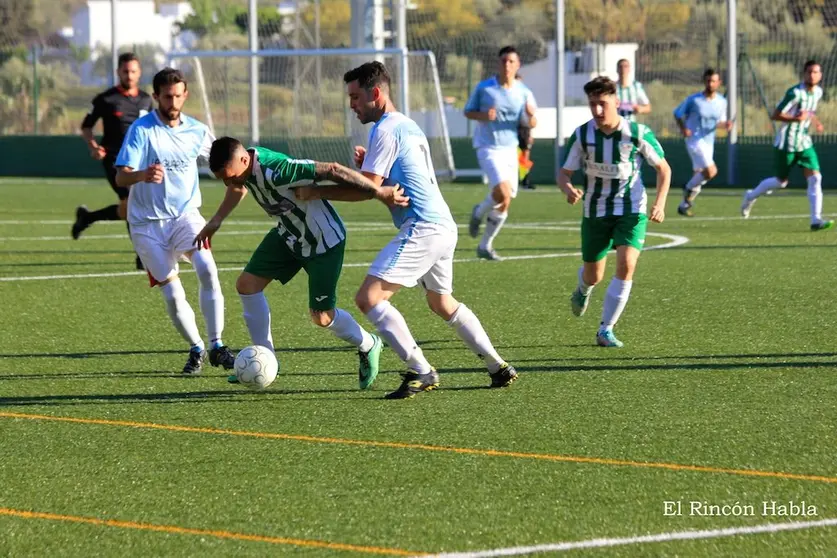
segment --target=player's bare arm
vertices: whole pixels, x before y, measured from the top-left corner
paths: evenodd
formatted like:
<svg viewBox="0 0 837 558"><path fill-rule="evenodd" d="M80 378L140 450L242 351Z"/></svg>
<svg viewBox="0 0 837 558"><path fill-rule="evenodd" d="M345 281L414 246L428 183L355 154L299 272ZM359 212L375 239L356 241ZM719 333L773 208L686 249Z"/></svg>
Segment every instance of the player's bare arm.
<svg viewBox="0 0 837 558"><path fill-rule="evenodd" d="M651 221L657 223L662 223L665 217L665 205L670 186L671 178L671 167L664 158L655 166L656 172L656 197L649 216Z"/></svg>
<svg viewBox="0 0 837 558"><path fill-rule="evenodd" d="M164 172L162 165L158 164L154 164L145 169L135 171L130 167L119 167L115 180L118 186L123 187L129 187L139 182L156 183L162 183Z"/></svg>
<svg viewBox="0 0 837 558"><path fill-rule="evenodd" d="M651 104L638 104L633 106L633 109L636 114L649 114L651 111Z"/></svg>
<svg viewBox="0 0 837 558"><path fill-rule="evenodd" d="M86 127L81 129L83 139L84 139L88 147L91 157L95 160L100 160L104 159L106 152L104 148L100 146L95 138L92 127Z"/></svg>
<svg viewBox="0 0 837 558"><path fill-rule="evenodd" d="M823 133L824 131L824 126L818 117L814 114L812 114L811 117L811 122L813 125L817 133Z"/></svg>
<svg viewBox="0 0 837 558"><path fill-rule="evenodd" d="M771 116L771 119L775 121L792 123L795 122L802 122L809 118L810 115L808 111L801 110L798 115L792 115L787 113L783 113L780 109L776 109Z"/></svg>
<svg viewBox="0 0 837 558"><path fill-rule="evenodd" d="M496 109L493 107L484 112L482 111L467 111L464 113L466 118L473 120L482 121L495 121L497 117Z"/></svg>
<svg viewBox="0 0 837 558"><path fill-rule="evenodd" d="M207 243L220 228L222 223L232 212L246 196L248 191L244 185L225 181L226 190L225 195L215 214L195 237L194 243L199 249Z"/></svg>
<svg viewBox="0 0 837 558"><path fill-rule="evenodd" d="M336 183L336 186L314 186L302 187L295 189L295 196L300 200L323 199L335 201L362 201L374 198L389 206L407 206L410 199L403 195L403 189L399 187L382 187L383 177L378 180L372 180L363 173L357 172L337 163L326 163L316 162L315 167L315 181L326 180Z"/></svg>
<svg viewBox="0 0 837 558"><path fill-rule="evenodd" d="M583 198L583 191L580 189L573 186L571 181L574 171L562 168L560 168L558 176L558 185L561 191L566 195L568 203L574 205Z"/></svg>

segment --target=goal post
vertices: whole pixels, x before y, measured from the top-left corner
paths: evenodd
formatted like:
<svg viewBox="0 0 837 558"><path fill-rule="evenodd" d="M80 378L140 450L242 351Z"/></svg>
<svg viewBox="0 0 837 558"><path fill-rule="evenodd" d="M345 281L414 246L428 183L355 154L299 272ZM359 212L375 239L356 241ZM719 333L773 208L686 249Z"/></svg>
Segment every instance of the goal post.
<svg viewBox="0 0 837 558"><path fill-rule="evenodd" d="M350 109L342 77L346 71L370 60L377 60L385 64L392 77L392 98L398 108L415 120L427 136L437 177L452 180L456 173L436 59L431 51L407 51L400 49L299 49L295 50L225 51L194 51L169 54L170 64L184 72L193 97L199 99L202 120L211 125L216 136L229 135L249 142L253 137L259 138L258 143L297 156L353 166L353 145L366 145L370 125L362 125ZM258 90L258 130L251 130L250 95L253 82ZM249 63L254 56L257 60L258 79L250 80Z"/></svg>

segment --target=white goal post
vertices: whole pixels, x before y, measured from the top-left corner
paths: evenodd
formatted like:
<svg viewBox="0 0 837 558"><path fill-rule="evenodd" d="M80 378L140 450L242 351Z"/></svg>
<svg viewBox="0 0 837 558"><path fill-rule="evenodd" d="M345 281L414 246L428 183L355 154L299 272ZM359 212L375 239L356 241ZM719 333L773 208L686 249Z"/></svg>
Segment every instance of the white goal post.
<svg viewBox="0 0 837 558"><path fill-rule="evenodd" d="M202 118L216 136L228 135L305 158L334 161L353 167L352 146L358 144L365 145L370 127L361 125L349 107L342 76L346 71L370 60L377 60L385 64L392 77L393 97L398 109L413 118L427 135L437 176L449 180L455 179L456 173L436 60L433 52L396 49L308 49L304 50L279 50L193 51L168 54L169 64L185 72L192 98L200 98ZM250 60L257 57L258 76L250 76ZM258 106L251 106L251 92L255 87ZM408 76L401 70L406 66Z"/></svg>

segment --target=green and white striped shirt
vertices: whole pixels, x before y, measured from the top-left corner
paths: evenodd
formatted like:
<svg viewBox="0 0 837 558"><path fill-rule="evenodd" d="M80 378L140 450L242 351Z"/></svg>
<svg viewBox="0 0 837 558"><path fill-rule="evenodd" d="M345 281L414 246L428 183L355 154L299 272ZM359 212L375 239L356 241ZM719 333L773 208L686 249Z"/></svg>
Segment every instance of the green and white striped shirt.
<svg viewBox="0 0 837 558"><path fill-rule="evenodd" d="M809 129L811 122L811 117L801 122L783 122L776 135L773 146L783 151L794 152L801 152L813 146L813 141L809 134ZM809 91L803 82L788 89L782 101L777 105L777 109L783 114L794 116L803 111L815 112L819 101L823 95L822 87L815 86L813 91Z"/></svg>
<svg viewBox="0 0 837 558"><path fill-rule="evenodd" d="M314 161L294 159L284 154L260 147L249 148L253 156L252 172L245 182L247 188L266 213L278 220L276 230L294 254L302 258L306 258L325 253L330 248L334 247L346 238L346 231L341 219L330 203L325 200L302 201L295 199L293 187L312 184L316 174Z"/></svg>
<svg viewBox="0 0 837 558"><path fill-rule="evenodd" d="M617 97L619 101L619 115L631 121L636 121L636 115L633 109L634 105L649 105L650 101L641 83L634 80L630 85L623 87L617 81Z"/></svg>
<svg viewBox="0 0 837 558"><path fill-rule="evenodd" d="M617 216L633 214L645 214L647 210L647 194L639 173L643 160L656 167L664 158L665 154L654 134L647 126L621 118L619 127L611 134L602 133L592 120L577 128L570 137L566 149L566 156L563 168L572 172L584 168L586 187L583 201L584 217L591 218Z"/></svg>

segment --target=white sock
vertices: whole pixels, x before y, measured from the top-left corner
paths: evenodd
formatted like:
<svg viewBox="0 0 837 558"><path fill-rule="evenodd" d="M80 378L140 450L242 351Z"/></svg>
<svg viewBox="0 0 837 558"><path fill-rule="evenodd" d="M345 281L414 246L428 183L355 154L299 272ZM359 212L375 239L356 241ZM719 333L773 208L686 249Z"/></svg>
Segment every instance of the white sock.
<svg viewBox="0 0 837 558"><path fill-rule="evenodd" d="M769 177L760 182L750 193L748 196L748 200L754 200L760 196L765 194L772 190L784 188L784 184L776 177Z"/></svg>
<svg viewBox="0 0 837 558"><path fill-rule="evenodd" d="M192 254L191 261L199 280L199 294L200 308L206 324L208 338L212 347L223 346L222 335L224 327L224 298L222 293L216 264L210 250L197 250Z"/></svg>
<svg viewBox="0 0 837 558"><path fill-rule="evenodd" d="M703 186L707 181L704 176L702 172L696 172L693 176L685 186L686 194L687 197L692 198L690 202L694 200L699 194Z"/></svg>
<svg viewBox="0 0 837 558"><path fill-rule="evenodd" d="M499 233L508 216L508 212L501 212L494 208L488 215L486 221L485 230L481 241L479 245L479 249L490 251L493 246L493 240Z"/></svg>
<svg viewBox="0 0 837 558"><path fill-rule="evenodd" d="M464 304L460 304L447 324L452 327L467 346L488 366L489 372L493 373L497 371L504 362L494 348L488 336L476 315Z"/></svg>
<svg viewBox="0 0 837 558"><path fill-rule="evenodd" d="M488 212L492 210L498 204L493 198L491 189L488 194L484 200L479 204L476 212L479 219L482 220Z"/></svg>
<svg viewBox="0 0 837 558"><path fill-rule="evenodd" d="M203 349L203 345L198 328L195 314L188 302L180 279L177 278L172 281L160 287L160 289L165 301L167 311L175 328L188 343L193 347L198 347Z"/></svg>
<svg viewBox="0 0 837 558"><path fill-rule="evenodd" d="M335 336L357 347L362 352L368 352L374 344L374 340L370 333L361 327L349 313L341 309L337 308L334 312L334 318L331 323L327 327Z"/></svg>
<svg viewBox="0 0 837 558"><path fill-rule="evenodd" d="M622 280L614 277L607 288L603 308L601 329L611 329L615 326L625 307L629 298L632 285L632 281Z"/></svg>
<svg viewBox="0 0 837 558"><path fill-rule="evenodd" d="M821 174L817 173L810 176L807 180L808 187L807 190L807 194L809 201L811 217L811 224L818 224L822 222L822 213L823 197L821 183L822 185L822 178Z"/></svg>
<svg viewBox="0 0 837 558"><path fill-rule="evenodd" d="M275 350L272 338L270 309L266 298L263 291L255 294L249 295L239 294L240 299L243 307L243 315L253 344L264 346L271 350Z"/></svg>
<svg viewBox="0 0 837 558"><path fill-rule="evenodd" d="M387 301L379 303L368 312L366 316L399 357L411 369L420 374L428 373L432 368L414 339L401 313Z"/></svg>
<svg viewBox="0 0 837 558"><path fill-rule="evenodd" d="M584 281L583 276L584 267L583 266L578 269L578 289L582 294L586 296L590 294L594 287L594 286L588 284Z"/></svg>

